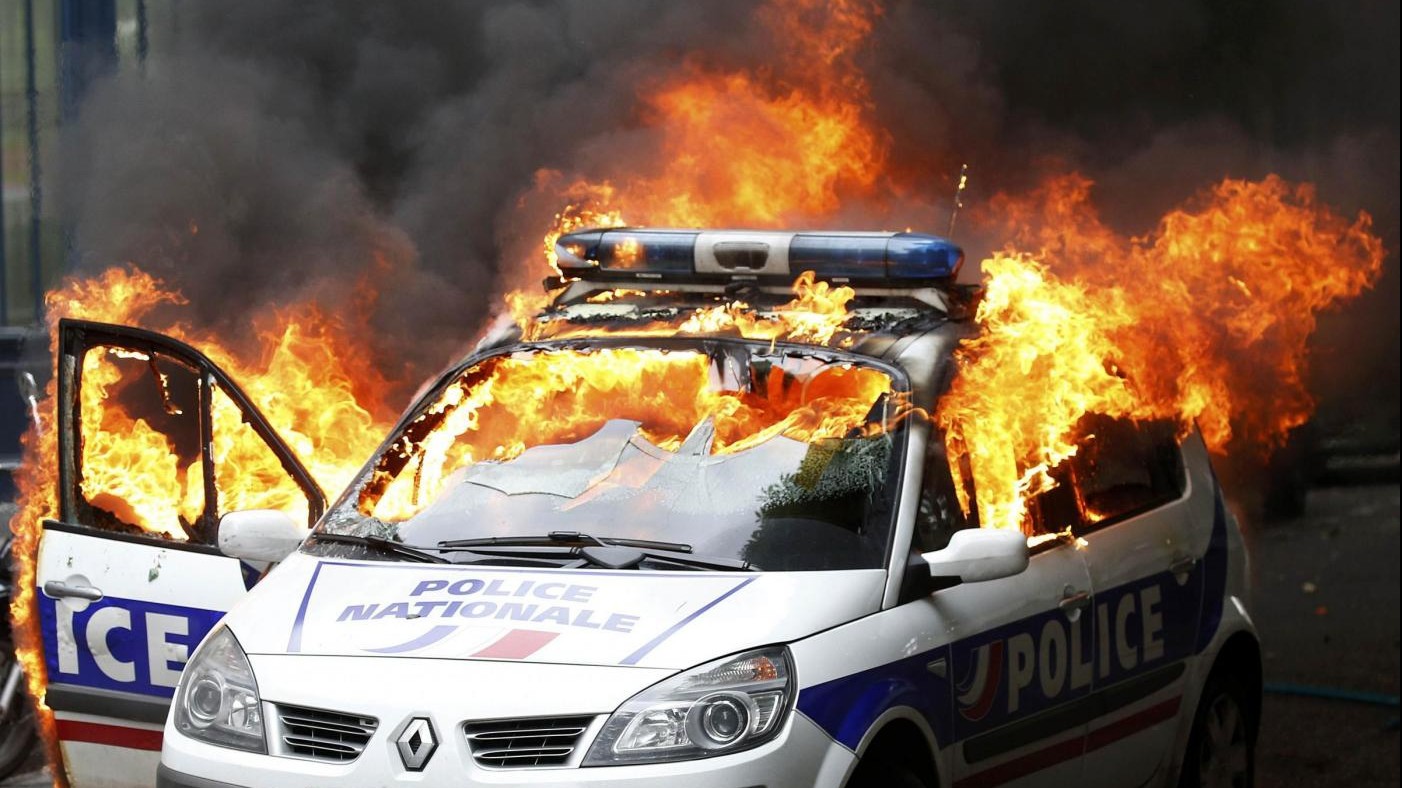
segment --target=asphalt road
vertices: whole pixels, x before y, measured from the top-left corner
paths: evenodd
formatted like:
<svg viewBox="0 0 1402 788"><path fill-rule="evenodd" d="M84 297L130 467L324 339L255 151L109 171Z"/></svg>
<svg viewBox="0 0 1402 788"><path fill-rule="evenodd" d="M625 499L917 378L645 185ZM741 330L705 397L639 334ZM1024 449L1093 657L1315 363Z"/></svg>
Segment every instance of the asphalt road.
<svg viewBox="0 0 1402 788"><path fill-rule="evenodd" d="M1254 581L1253 607L1265 652L1265 674L1269 685L1295 684L1328 690L1346 690L1397 696L1399 689L1399 532L1399 486L1395 484L1318 488L1310 492L1305 516L1289 521L1245 528L1252 553ZM1257 785L1266 788L1305 788L1399 786L1399 709L1354 701L1271 693L1266 696L1257 760ZM49 786L36 754L21 774L1 782L0 786Z"/></svg>
<svg viewBox="0 0 1402 788"><path fill-rule="evenodd" d="M1399 486L1387 485L1318 488L1310 492L1304 517L1248 530L1255 584L1253 608L1264 651L1267 684L1296 684L1397 696L1399 690ZM1356 788L1399 785L1399 709L1353 701L1271 693L1266 696L1257 759L1257 784L1266 788L1349 786Z"/></svg>

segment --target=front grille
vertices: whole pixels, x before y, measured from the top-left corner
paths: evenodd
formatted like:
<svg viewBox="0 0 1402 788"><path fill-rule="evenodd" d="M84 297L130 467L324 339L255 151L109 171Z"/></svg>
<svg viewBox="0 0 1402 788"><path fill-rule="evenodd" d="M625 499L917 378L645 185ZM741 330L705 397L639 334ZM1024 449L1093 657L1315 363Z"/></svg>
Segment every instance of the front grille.
<svg viewBox="0 0 1402 788"><path fill-rule="evenodd" d="M277 705L277 713L279 754L323 761L343 762L355 760L364 749L377 727L377 720L369 717L301 707Z"/></svg>
<svg viewBox="0 0 1402 788"><path fill-rule="evenodd" d="M566 765L581 743L581 739L595 718L589 716L501 720L465 723L464 728L471 752L478 765L494 768L517 768Z"/></svg>

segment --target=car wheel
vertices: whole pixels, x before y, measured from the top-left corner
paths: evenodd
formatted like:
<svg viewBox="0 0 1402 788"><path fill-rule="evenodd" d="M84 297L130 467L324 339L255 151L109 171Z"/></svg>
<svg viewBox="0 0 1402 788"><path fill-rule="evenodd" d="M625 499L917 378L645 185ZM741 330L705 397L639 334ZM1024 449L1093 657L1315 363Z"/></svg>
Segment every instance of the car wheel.
<svg viewBox="0 0 1402 788"><path fill-rule="evenodd" d="M846 788L932 788L913 771L904 765L883 760L861 762Z"/></svg>
<svg viewBox="0 0 1402 788"><path fill-rule="evenodd" d="M1207 682L1196 714L1184 758L1179 788L1252 788L1254 781L1255 722L1249 716L1247 694L1238 681L1228 676L1212 676Z"/></svg>

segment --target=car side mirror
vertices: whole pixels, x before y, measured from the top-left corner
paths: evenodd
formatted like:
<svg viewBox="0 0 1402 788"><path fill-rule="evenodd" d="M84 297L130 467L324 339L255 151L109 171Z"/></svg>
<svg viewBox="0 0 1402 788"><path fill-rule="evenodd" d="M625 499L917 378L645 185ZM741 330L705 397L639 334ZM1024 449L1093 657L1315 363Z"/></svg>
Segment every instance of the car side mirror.
<svg viewBox="0 0 1402 788"><path fill-rule="evenodd" d="M1019 574L1027 568L1029 561L1029 552L1026 539L1021 532L1012 530L971 528L954 532L945 548L922 554L932 577L957 578L964 583L998 579Z"/></svg>
<svg viewBox="0 0 1402 788"><path fill-rule="evenodd" d="M232 512L224 515L218 524L218 545L220 552L227 556L249 561L280 562L298 548L307 535L306 530L299 527L288 514L275 510L260 509Z"/></svg>

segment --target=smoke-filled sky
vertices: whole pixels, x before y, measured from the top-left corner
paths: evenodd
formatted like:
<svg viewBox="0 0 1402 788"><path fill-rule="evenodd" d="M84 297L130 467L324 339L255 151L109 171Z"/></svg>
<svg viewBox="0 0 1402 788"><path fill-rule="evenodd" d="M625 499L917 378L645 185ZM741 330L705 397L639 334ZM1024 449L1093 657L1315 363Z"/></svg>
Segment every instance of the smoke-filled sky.
<svg viewBox="0 0 1402 788"><path fill-rule="evenodd" d="M238 329L249 306L319 296L325 303L349 303L348 289L377 255L389 263L373 313L350 322L375 326L375 347L391 376L413 381L445 362L478 328L526 247L538 242L552 206L535 183L540 169L614 179L661 156L640 97L684 64L770 73L781 84L803 60L775 58L784 45L755 20L752 2L677 3L658 0L555 0L479 3L243 0L237 3L180 3L176 39L156 42L144 69L129 68L94 84L59 149L53 210L69 222L82 265L90 270L129 260L181 287L201 321ZM881 200L866 200L812 221L943 230L958 165L969 163L974 184L966 200L973 217L994 193L1024 191L1052 170L1074 169L1097 181L1096 201L1109 221L1127 232L1148 232L1161 212L1224 176L1258 178L1270 172L1318 184L1321 199L1349 214L1365 208L1392 254L1378 288L1324 323L1315 348L1319 391L1352 409L1355 391L1395 412L1398 388L1399 40L1398 4L1296 0L1200 0L1163 4L957 0L925 3L891 1L855 58L871 90L868 111L889 146ZM970 232L960 239L975 260L998 240Z"/></svg>

